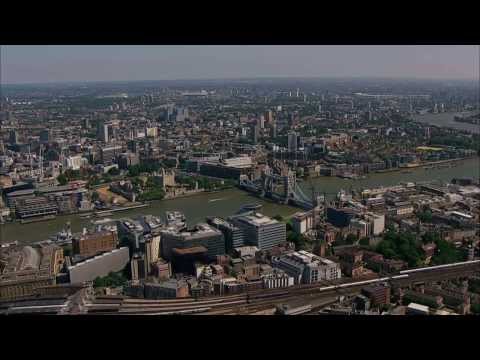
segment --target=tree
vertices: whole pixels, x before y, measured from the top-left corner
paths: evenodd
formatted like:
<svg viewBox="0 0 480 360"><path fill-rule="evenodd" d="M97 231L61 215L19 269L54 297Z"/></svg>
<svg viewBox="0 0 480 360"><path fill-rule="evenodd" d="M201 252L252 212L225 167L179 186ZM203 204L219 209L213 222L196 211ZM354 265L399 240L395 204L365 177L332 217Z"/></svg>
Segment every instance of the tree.
<svg viewBox="0 0 480 360"><path fill-rule="evenodd" d="M357 236L353 234L348 234L346 238L346 243L349 244L354 244L356 242L357 238Z"/></svg>
<svg viewBox="0 0 480 360"><path fill-rule="evenodd" d="M452 263L462 261L462 255L460 251L456 249L454 245L444 240L439 239L436 243L437 248L433 257L432 258L432 264L437 265Z"/></svg>
<svg viewBox="0 0 480 360"><path fill-rule="evenodd" d="M100 287L114 287L123 286L127 281L127 279L124 274L123 270L119 272L110 272L107 276L103 277L98 277L94 279L94 283L93 285L95 288Z"/></svg>
<svg viewBox="0 0 480 360"><path fill-rule="evenodd" d="M120 170L118 168L114 167L110 169L109 168L108 173L109 175L116 176L120 174Z"/></svg>
<svg viewBox="0 0 480 360"><path fill-rule="evenodd" d="M93 202L98 201L100 197L98 192L97 191L93 191L91 195L91 199Z"/></svg>
<svg viewBox="0 0 480 360"><path fill-rule="evenodd" d="M433 243L431 242L436 243L440 240L440 236L438 233L432 232L429 231L422 235L422 241L424 244Z"/></svg>
<svg viewBox="0 0 480 360"><path fill-rule="evenodd" d="M80 179L81 177L80 170L67 169L64 173L64 174L69 181L74 180Z"/></svg>
<svg viewBox="0 0 480 360"><path fill-rule="evenodd" d="M72 247L71 245L67 245L63 247L63 252L64 256L70 256L72 252Z"/></svg>
<svg viewBox="0 0 480 360"><path fill-rule="evenodd" d="M144 192L143 193L139 195L138 200L141 201L161 200L164 198L165 194L165 192L160 188L157 188Z"/></svg>
<svg viewBox="0 0 480 360"><path fill-rule="evenodd" d="M278 214L274 216L273 219L274 219L281 222L282 220L283 222L283 217L280 215Z"/></svg>
<svg viewBox="0 0 480 360"><path fill-rule="evenodd" d="M61 185L66 185L68 182L68 180L65 174L60 174L57 178L58 183Z"/></svg>
<svg viewBox="0 0 480 360"><path fill-rule="evenodd" d="M103 177L103 181L104 183L108 183L112 182L112 179L110 175L109 174L105 174Z"/></svg>
<svg viewBox="0 0 480 360"><path fill-rule="evenodd" d="M359 244L363 246L369 246L370 242L370 239L368 237L364 237L359 240Z"/></svg>
<svg viewBox="0 0 480 360"><path fill-rule="evenodd" d="M431 222L432 220L432 214L431 210L427 209L427 210L420 212L417 215L420 220L420 221L425 222Z"/></svg>
<svg viewBox="0 0 480 360"><path fill-rule="evenodd" d="M422 262L422 253L414 235L409 232L401 232L397 233L393 231L387 231L382 240L377 247L377 251L382 254L387 258L400 259L408 262L409 266L416 266Z"/></svg>
<svg viewBox="0 0 480 360"><path fill-rule="evenodd" d="M474 314L478 314L476 315L480 314L480 303L475 303L471 305L471 312Z"/></svg>
<svg viewBox="0 0 480 360"><path fill-rule="evenodd" d="M306 240L304 236L300 234L299 234L292 231L287 233L287 240L288 242L292 242L295 244L295 248L298 249L303 249L305 246Z"/></svg>

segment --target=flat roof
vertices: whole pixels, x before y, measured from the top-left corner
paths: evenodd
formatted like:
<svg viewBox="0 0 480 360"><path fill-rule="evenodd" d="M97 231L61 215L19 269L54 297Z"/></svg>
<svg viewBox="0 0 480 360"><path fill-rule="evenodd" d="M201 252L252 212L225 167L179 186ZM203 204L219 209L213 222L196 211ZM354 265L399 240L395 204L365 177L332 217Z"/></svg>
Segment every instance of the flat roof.
<svg viewBox="0 0 480 360"><path fill-rule="evenodd" d="M205 247L201 246L196 246L194 247L186 248L180 249L182 248L173 248L172 251L174 253L180 255L194 254L201 253L209 252L208 251Z"/></svg>
<svg viewBox="0 0 480 360"><path fill-rule="evenodd" d="M427 306L412 302L406 307L408 308L425 312L429 312L429 307Z"/></svg>
<svg viewBox="0 0 480 360"><path fill-rule="evenodd" d="M280 223L276 220L259 213L256 213L252 215L243 215L238 217L237 219L242 220L255 226L268 225Z"/></svg>

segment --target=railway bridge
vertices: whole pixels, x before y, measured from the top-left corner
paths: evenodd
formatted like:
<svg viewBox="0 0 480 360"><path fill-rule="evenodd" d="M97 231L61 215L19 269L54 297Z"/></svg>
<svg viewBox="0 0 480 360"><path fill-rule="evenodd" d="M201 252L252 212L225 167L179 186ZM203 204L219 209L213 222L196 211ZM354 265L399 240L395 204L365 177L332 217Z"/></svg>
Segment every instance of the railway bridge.
<svg viewBox="0 0 480 360"><path fill-rule="evenodd" d="M401 271L397 274L383 277L370 278L366 280L354 281L344 278L339 281L327 283L323 282L306 285L299 285L286 288L256 290L251 292L234 295L209 297L196 299L190 298L163 300L154 300L119 298L111 298L105 297L96 299L86 306L88 313L153 314L157 315L164 314L237 314L242 313L247 314L267 312L278 304L295 299L302 299L306 302L323 300L327 301L339 295L352 295L358 293L363 287L371 284L388 282L394 287L407 287L418 284L471 276L480 272L480 260L463 262Z"/></svg>

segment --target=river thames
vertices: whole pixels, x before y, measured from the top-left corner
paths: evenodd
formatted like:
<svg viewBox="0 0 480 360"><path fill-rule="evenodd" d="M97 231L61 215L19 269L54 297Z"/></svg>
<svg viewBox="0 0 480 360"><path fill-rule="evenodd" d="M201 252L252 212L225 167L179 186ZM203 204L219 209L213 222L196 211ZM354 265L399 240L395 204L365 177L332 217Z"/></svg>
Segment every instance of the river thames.
<svg viewBox="0 0 480 360"><path fill-rule="evenodd" d="M150 207L130 210L113 214L108 218L116 219L124 217L133 217L143 214L151 214L164 217L165 211L178 210L184 213L190 226L202 221L208 216L217 216L226 217L238 211L243 204L258 203L263 205L263 213L270 216L278 215L287 216L302 210L291 206L281 205L265 201L238 189L230 189L214 193L205 193L189 197L153 202ZM457 162L455 167L431 169L417 168L410 173L397 172L368 174L365 179L355 180L346 180L335 177L322 177L299 183L308 195L312 183L317 192L325 192L328 197L332 197L342 189L346 190L382 186L395 185L405 181L416 182L436 180L446 182L450 181L455 177L472 177L478 179L480 171L480 158L473 158ZM28 224L13 223L0 225L0 243L15 241L25 244L47 239L64 228L67 221L71 222L73 232L80 232L82 228L91 226L91 220L81 218L77 215L60 216L53 220Z"/></svg>
<svg viewBox="0 0 480 360"><path fill-rule="evenodd" d="M445 113L433 114L415 115L411 118L414 120L426 124L442 127L454 128L454 129L466 131L477 134L480 134L480 127L479 125L455 121L454 118L456 116L469 116L474 114L478 112L472 112L454 113Z"/></svg>

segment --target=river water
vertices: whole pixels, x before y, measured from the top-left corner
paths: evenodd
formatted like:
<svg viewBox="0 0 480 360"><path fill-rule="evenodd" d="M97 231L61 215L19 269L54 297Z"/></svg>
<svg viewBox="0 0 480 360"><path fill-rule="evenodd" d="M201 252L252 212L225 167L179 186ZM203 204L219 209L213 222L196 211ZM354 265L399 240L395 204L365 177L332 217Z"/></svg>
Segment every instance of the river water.
<svg viewBox="0 0 480 360"><path fill-rule="evenodd" d="M442 113L434 114L430 113L422 115L418 114L412 116L413 120L426 124L439 126L442 127L455 128L453 129L468 131L473 133L480 134L480 126L475 124L466 123L460 122L455 121L453 117L462 115L467 116L473 115L476 112L465 112L461 113Z"/></svg>
<svg viewBox="0 0 480 360"><path fill-rule="evenodd" d="M219 216L226 217L238 211L242 205L253 203L264 204L263 213L270 216L278 215L289 216L300 209L294 207L276 204L262 200L238 189L231 189L222 192L201 194L184 198L154 202L150 207L115 213L110 218L132 217L142 214L150 214L164 216L165 211L176 210L182 211L186 215L189 225L202 221L208 216ZM408 181L412 182L437 180L448 181L455 177L473 177L478 179L480 171L480 158L473 158L456 163L456 167L451 168L433 169L426 170L422 168L413 169L411 173L394 172L388 173L377 173L369 174L366 179L356 180L346 180L334 177L322 177L300 183L306 194L310 194L311 183L317 192L325 192L327 197L331 197L342 189L347 190L351 188L358 189L370 187L395 185L401 182ZM60 216L50 221L27 224L16 223L0 225L0 243L13 241L17 240L24 244L46 239L63 228L67 221L71 221L72 231L76 232L81 231L82 227L91 225L91 220L73 216Z"/></svg>

